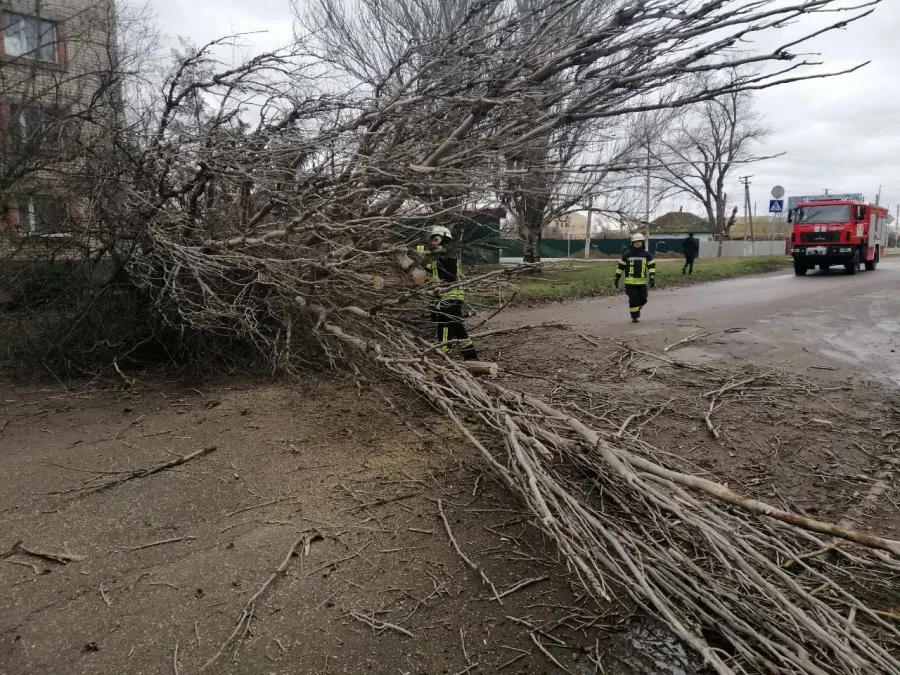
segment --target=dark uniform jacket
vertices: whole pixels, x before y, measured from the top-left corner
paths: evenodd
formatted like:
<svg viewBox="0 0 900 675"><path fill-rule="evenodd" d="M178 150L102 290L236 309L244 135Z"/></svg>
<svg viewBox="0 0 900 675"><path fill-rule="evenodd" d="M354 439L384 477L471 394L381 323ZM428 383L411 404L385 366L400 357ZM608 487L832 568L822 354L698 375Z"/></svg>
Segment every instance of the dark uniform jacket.
<svg viewBox="0 0 900 675"><path fill-rule="evenodd" d="M451 244L435 248L430 245L419 245L417 250L428 254L425 269L435 280L443 284L455 284L462 280L461 259L455 246ZM456 288L442 294L441 299L446 300L463 300L465 296L464 290Z"/></svg>
<svg viewBox="0 0 900 675"><path fill-rule="evenodd" d="M618 265L615 277L617 281L620 277L624 275L626 285L647 285L649 280L655 278L655 263L653 255L643 248L639 248L630 247L623 255Z"/></svg>

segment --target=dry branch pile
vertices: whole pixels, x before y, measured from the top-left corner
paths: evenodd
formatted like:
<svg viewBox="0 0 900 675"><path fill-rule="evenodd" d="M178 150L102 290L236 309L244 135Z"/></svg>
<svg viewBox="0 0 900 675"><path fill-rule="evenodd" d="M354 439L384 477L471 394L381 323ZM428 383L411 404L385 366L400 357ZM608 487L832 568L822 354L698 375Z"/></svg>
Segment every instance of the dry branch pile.
<svg viewBox="0 0 900 675"><path fill-rule="evenodd" d="M220 42L185 56L168 81L153 133L133 141L138 150L117 157L92 201L91 239L97 260L109 256L177 334L200 336L210 344L251 345L273 368L288 372L327 360L368 380L396 377L451 418L510 490L524 500L597 600L626 596L662 620L719 673L773 672L815 674L897 672L900 662L890 651L900 642L897 626L846 589L851 568L803 557L804 550L827 545L822 533L854 539L869 547L843 555L872 578L898 572L900 543L859 536L740 498L720 486L684 473L647 445L595 427L589 415L575 417L540 399L477 378L440 355L411 327L441 289L427 283L413 249L429 219L453 217L466 205L491 203L499 187L527 195L543 172L559 168L521 157L550 157L557 131L590 120L608 120L628 130L632 117L809 76L792 50L805 39L756 56L734 52L735 45L757 34L839 6L835 0L597 1L586 17L580 0L470 1L458 21L437 38L411 43L380 78L340 86L323 73L322 62L341 68L312 38L301 39L290 52L262 55L236 67L222 68L214 58ZM695 73L730 69L747 63L761 66L698 91L685 85ZM488 272L463 283L471 294L495 289L510 273ZM868 13L873 1L835 19L831 29Z"/></svg>
<svg viewBox="0 0 900 675"><path fill-rule="evenodd" d="M727 487L682 471L679 461L632 435L623 441L615 426L601 423L588 412L576 417L535 397L492 383L483 383L449 366L438 383L426 380L414 366L387 363L388 367L445 410L514 494L521 495L564 554L586 589L599 601L622 598L622 593L662 620L719 673L768 672L805 673L893 672L899 668L900 631L887 599L899 569L900 543L806 518L733 493ZM833 562L815 552L828 551L831 535L862 544L862 548L840 549L840 559ZM500 455L492 448L497 436L504 438L506 452ZM719 388L741 388L739 380L720 382ZM494 435L475 431L487 427Z"/></svg>

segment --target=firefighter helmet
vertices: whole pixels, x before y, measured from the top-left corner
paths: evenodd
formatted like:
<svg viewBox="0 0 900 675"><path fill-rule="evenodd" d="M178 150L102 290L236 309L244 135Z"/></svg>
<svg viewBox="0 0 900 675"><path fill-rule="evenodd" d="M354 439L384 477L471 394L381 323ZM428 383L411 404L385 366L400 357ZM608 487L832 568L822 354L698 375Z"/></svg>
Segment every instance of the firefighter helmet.
<svg viewBox="0 0 900 675"><path fill-rule="evenodd" d="M637 232L632 235L631 240L632 243L643 242L645 242L645 238L646 239L644 234L640 232Z"/></svg>
<svg viewBox="0 0 900 675"><path fill-rule="evenodd" d="M452 240L453 238L451 231L447 227L441 226L435 226L431 228L429 233L429 237L439 236L443 239L447 239Z"/></svg>

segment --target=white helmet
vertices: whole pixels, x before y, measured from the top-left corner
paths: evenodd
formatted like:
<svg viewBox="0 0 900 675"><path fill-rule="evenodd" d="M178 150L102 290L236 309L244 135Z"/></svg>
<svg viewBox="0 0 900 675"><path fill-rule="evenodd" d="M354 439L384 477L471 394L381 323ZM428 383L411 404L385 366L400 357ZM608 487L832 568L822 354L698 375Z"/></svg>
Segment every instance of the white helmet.
<svg viewBox="0 0 900 675"><path fill-rule="evenodd" d="M433 226L429 233L429 237L438 236L442 237L442 239L447 239L452 240L453 238L451 231L447 227L441 226Z"/></svg>
<svg viewBox="0 0 900 675"><path fill-rule="evenodd" d="M632 243L643 242L645 242L645 236L642 232L637 232L632 235L631 240Z"/></svg>

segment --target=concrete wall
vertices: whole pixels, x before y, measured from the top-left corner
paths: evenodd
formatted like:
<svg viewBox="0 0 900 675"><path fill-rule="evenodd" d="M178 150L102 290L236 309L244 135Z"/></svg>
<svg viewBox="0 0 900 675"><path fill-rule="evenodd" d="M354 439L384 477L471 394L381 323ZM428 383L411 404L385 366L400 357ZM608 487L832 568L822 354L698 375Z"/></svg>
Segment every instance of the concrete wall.
<svg viewBox="0 0 900 675"><path fill-rule="evenodd" d="M728 241L722 242L722 257L774 256L781 255L786 255L786 242L782 239L772 241L759 241L755 242L743 241ZM719 242L706 242L700 241L700 258L714 258L718 256Z"/></svg>

